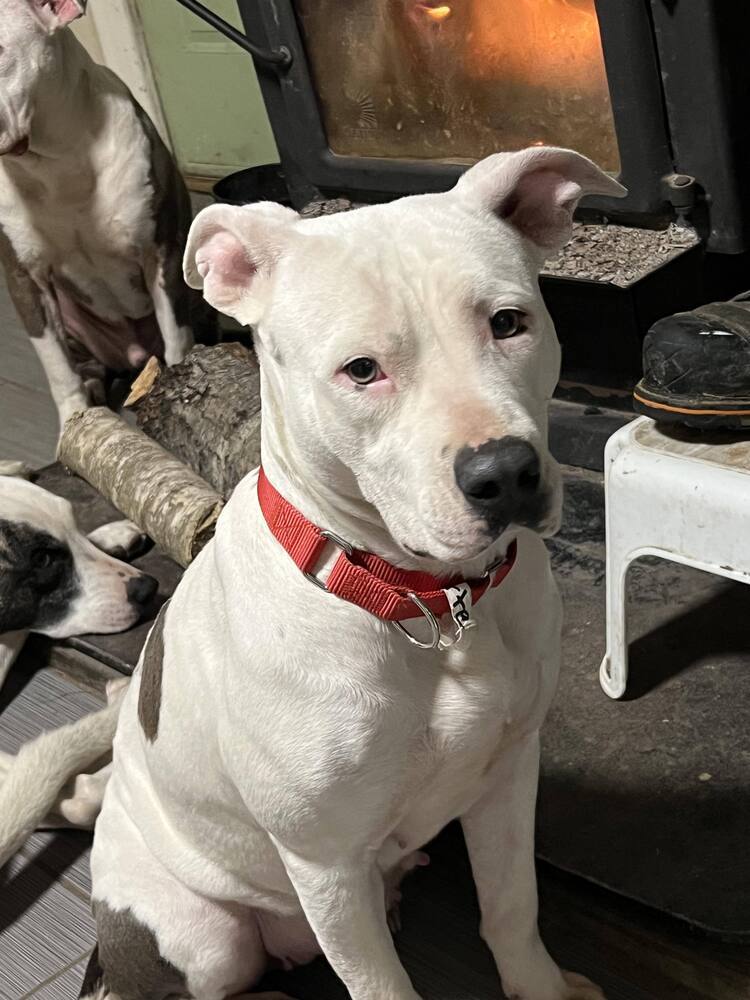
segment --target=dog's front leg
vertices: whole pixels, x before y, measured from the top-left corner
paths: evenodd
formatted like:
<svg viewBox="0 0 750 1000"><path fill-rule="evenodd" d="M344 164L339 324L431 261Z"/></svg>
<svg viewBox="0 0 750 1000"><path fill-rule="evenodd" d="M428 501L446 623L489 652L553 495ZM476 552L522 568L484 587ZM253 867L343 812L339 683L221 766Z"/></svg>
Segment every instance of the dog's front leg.
<svg viewBox="0 0 750 1000"><path fill-rule="evenodd" d="M164 361L170 366L182 362L194 343L193 333L189 325L178 320L174 304L176 294L166 272L163 256L164 251L160 251L148 270L147 279L157 321L164 345Z"/></svg>
<svg viewBox="0 0 750 1000"><path fill-rule="evenodd" d="M482 913L482 935L493 953L506 995L511 1000L604 1000L601 991L584 977L561 971L548 953L540 937L537 924L538 907L534 852L534 826L539 767L539 736L538 730L507 749L493 767L491 787L461 820L463 826Z"/></svg>
<svg viewBox="0 0 750 1000"><path fill-rule="evenodd" d="M25 270L17 267L7 274L10 294L18 313L30 336L31 342L43 367L59 416L61 431L67 419L74 413L87 408L89 403L84 382L77 372L65 346L65 330L56 297L49 287L40 287Z"/></svg>
<svg viewBox="0 0 750 1000"><path fill-rule="evenodd" d="M373 855L364 853L359 857L334 863L320 864L300 857L276 844L309 923L326 957L347 988L352 1000L419 1000L397 955L388 926L385 907L383 878Z"/></svg>

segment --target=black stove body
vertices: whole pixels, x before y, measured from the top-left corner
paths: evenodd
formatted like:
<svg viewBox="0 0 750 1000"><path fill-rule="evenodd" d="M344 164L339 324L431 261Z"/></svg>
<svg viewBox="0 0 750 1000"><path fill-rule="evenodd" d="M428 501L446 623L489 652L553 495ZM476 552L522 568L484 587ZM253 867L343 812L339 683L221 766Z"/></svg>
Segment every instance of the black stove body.
<svg viewBox="0 0 750 1000"><path fill-rule="evenodd" d="M703 228L709 251L734 254L750 249L750 133L747 120L750 103L750 62L747 52L749 17L744 5L715 0L596 0L595 6L619 158L618 176L630 193L622 203L590 198L587 208L640 225L661 225L685 200L696 199L692 218ZM268 52L289 52L287 65L256 58L262 89L294 200L307 199L312 187L324 193L374 200L411 193L448 189L466 165L443 157L398 156L398 143L392 155L354 155L332 149L322 88L351 87L351 64L331 69L319 65L329 55L339 55L342 47L353 48L355 29L377 28L379 14L409 26L409 3L424 17L430 11L448 11L457 20L457 7L472 7L472 0L455 0L451 6L401 0L350 0L238 0L247 36ZM594 0L525 0L539 19L548 16L553 3L587 16ZM379 111L364 74L359 89L361 131L371 130ZM473 0L475 8L494 7L501 28L504 10L524 0ZM320 34L344 34L337 44L317 54L314 47ZM450 19L426 26L428 31L447 31ZM516 135L518 146L537 141L532 128L526 137ZM368 18L355 15L358 5L374 12ZM695 178L696 188L680 192L688 178ZM375 45L371 38L358 38L359 44ZM429 52L436 47L431 38L423 46ZM407 49L398 54L405 61L411 56ZM582 75L599 69L581 66ZM411 55L415 63L420 54L414 46ZM414 65L415 73L424 73L424 65ZM511 43L523 47L523 37ZM529 74L535 70L532 52ZM394 46L394 33L385 42Z"/></svg>
<svg viewBox="0 0 750 1000"><path fill-rule="evenodd" d="M688 219L701 236L701 245L627 290L585 281L543 277L542 287L563 343L563 371L568 380L627 390L640 373L640 344L649 324L660 316L750 287L750 60L746 53L750 18L745 4L711 0L237 0L259 77L292 203L298 208L318 197L346 197L356 201L382 201L405 194L447 190L470 163L492 151L545 143L579 148L617 176L629 191L625 200L585 199L578 214L582 220L618 222L650 229L664 228L674 219ZM198 0L179 1L206 16Z"/></svg>

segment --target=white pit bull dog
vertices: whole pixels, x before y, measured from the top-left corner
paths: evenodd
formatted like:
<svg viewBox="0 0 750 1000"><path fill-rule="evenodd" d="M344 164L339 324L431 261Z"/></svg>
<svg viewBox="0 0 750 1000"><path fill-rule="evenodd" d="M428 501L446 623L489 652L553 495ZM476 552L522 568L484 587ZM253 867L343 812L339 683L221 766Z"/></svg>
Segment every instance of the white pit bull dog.
<svg viewBox="0 0 750 1000"><path fill-rule="evenodd" d="M102 382L106 370L129 371L139 368L152 353L164 357L168 365L182 360L207 314L205 303L181 281L180 262L191 217L190 200L177 168L150 120L121 81L106 68L96 65L66 26L85 11L85 0L4 0L0 26L0 257L13 301L43 365L62 424L74 412L103 399Z"/></svg>
<svg viewBox="0 0 750 1000"><path fill-rule="evenodd" d="M242 996L261 978L269 957L290 966L323 952L356 1000L417 1000L388 932L385 893L404 871L424 861L418 850L455 816L463 823L483 913L482 932L496 959L505 994L515 1000L597 1000L603 994L583 977L560 971L538 937L533 838L540 728L557 683L561 614L543 537L557 528L561 477L546 445L547 405L558 376L559 348L536 282L542 259L568 239L574 205L586 192L621 194L622 188L587 159L567 150L536 148L489 158L468 171L453 190L306 222L277 204L207 208L193 224L185 262L186 278L215 306L255 329L263 376L263 473L243 480L222 514L215 539L193 563L153 628L120 712L112 772L95 832L92 867L99 945L81 995L99 1000L162 1000L171 995L213 1000Z"/></svg>

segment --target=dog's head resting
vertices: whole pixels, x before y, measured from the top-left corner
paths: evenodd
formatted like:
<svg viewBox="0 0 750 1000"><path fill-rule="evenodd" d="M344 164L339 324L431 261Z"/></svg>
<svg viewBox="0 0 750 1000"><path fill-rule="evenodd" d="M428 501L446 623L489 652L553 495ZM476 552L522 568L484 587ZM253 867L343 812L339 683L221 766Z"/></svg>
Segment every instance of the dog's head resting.
<svg viewBox="0 0 750 1000"><path fill-rule="evenodd" d="M185 278L218 309L255 328L264 392L264 462L280 462L286 478L309 484L318 497L332 483L343 505L372 524L380 520L401 550L443 565L466 566L492 555L495 543L508 526L525 526L544 534L557 530L560 506L560 474L547 449L547 407L559 374L559 344L537 285L541 262L570 238L573 211L581 197L592 192L620 196L625 189L586 158L569 150L537 146L522 152L495 154L469 169L449 193L417 196L314 220L302 220L291 210L269 202L246 207L210 206L193 224L185 258Z"/></svg>
<svg viewBox="0 0 750 1000"><path fill-rule="evenodd" d="M60 50L52 42L54 34L85 13L86 0L3 0L3 9L0 21L0 155L24 153L27 149L38 98L46 82L56 82L58 88L67 86L64 69L60 64Z"/></svg>
<svg viewBox="0 0 750 1000"><path fill-rule="evenodd" d="M138 570L100 551L77 528L70 503L25 480L0 476L0 633L31 630L56 638L88 633L107 633L121 631L136 622L155 589L155 581Z"/></svg>

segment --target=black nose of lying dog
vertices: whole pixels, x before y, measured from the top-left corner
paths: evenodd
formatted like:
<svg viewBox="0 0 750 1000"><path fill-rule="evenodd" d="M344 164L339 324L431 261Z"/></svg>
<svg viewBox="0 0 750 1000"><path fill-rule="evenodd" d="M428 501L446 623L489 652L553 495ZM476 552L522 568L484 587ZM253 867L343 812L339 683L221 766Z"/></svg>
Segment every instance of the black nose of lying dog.
<svg viewBox="0 0 750 1000"><path fill-rule="evenodd" d="M129 579L125 588L129 602L139 608L145 607L156 592L158 585L158 581L151 576L144 574Z"/></svg>
<svg viewBox="0 0 750 1000"><path fill-rule="evenodd" d="M498 530L513 522L525 522L535 513L539 503L541 475L539 455L529 443L519 438L509 436L499 439L490 439L477 448L464 447L457 454L454 465L457 484L471 506L486 519L491 529Z"/></svg>

